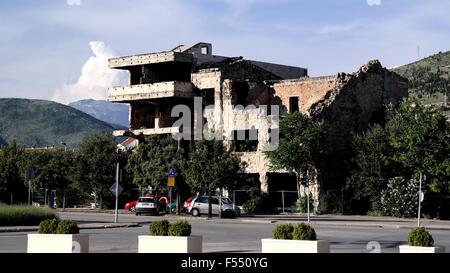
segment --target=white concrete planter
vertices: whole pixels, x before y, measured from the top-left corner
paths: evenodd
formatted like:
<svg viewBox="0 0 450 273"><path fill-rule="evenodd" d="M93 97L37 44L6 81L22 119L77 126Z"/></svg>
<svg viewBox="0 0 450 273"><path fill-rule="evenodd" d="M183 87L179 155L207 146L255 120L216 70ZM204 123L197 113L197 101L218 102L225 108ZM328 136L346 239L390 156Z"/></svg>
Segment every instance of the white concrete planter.
<svg viewBox="0 0 450 273"><path fill-rule="evenodd" d="M330 247L329 242L320 240L316 241L298 240L293 240L271 239L262 239L262 253L330 253Z"/></svg>
<svg viewBox="0 0 450 273"><path fill-rule="evenodd" d="M30 253L89 253L89 235L85 234L28 234L27 247L27 252Z"/></svg>
<svg viewBox="0 0 450 273"><path fill-rule="evenodd" d="M138 253L202 253L202 236L190 236L186 237L166 236L153 236L143 235L138 237Z"/></svg>
<svg viewBox="0 0 450 273"><path fill-rule="evenodd" d="M404 245L400 245L399 248L400 253L444 253L446 248L438 246L434 247L423 247Z"/></svg>

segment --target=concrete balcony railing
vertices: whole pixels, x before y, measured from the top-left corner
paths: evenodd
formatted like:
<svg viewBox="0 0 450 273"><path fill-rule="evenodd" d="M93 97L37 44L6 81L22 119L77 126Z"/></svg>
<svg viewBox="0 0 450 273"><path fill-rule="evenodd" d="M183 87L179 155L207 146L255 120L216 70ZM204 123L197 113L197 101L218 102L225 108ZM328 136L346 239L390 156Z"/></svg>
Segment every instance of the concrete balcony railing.
<svg viewBox="0 0 450 273"><path fill-rule="evenodd" d="M117 87L113 87L108 90L108 100L112 102L126 102L140 100L144 100L161 98L174 97L193 97L193 88L192 83L188 82L174 81L168 82L162 82L150 84L145 84L126 86Z"/></svg>

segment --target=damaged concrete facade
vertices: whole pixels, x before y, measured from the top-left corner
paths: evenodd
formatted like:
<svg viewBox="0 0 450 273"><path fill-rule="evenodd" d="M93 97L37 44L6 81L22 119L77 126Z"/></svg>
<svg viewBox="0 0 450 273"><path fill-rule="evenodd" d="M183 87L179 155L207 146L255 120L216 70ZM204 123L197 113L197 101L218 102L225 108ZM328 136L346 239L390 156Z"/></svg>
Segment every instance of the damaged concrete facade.
<svg viewBox="0 0 450 273"><path fill-rule="evenodd" d="M204 119L210 131L223 133L224 140L247 164L246 174L256 180L263 191L297 190L297 184L294 176L285 171L271 170L269 164L262 151L269 141L267 132L270 128L277 127L276 122L262 122L263 111L260 106L279 105L281 113L300 111L315 119L323 121L328 132L327 148L329 156L324 169L319 169L320 175L315 187L313 192L317 203L320 194L330 190L340 190L345 180L345 157L351 149L351 133L363 131L380 116L386 104L391 102L395 103L407 95L407 80L384 68L378 61L371 61L352 74L343 73L335 76L310 78L305 68L280 65L249 60L238 57L231 58L212 54L212 45L207 43L199 43L192 46L179 46L169 51L164 52L114 58L109 60L110 68L127 70L131 73L129 86L121 87L113 87L108 90L108 101L130 104L130 126L128 131L116 131L113 135L122 136L131 132L136 135L168 134L178 132L180 128L172 126L178 118L170 116L173 106L181 104L194 108L194 97L203 97L203 106L213 105L204 112ZM249 134L256 131L257 141L246 141L241 149L239 141L232 140L237 133ZM234 110L235 105L254 106L254 108L239 112Z"/></svg>

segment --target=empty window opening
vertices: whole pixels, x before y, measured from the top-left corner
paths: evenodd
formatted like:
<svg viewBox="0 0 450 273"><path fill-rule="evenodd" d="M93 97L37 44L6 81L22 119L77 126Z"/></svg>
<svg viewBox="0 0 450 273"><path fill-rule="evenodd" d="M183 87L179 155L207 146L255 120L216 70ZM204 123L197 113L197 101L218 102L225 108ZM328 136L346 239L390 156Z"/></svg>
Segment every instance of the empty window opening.
<svg viewBox="0 0 450 273"><path fill-rule="evenodd" d="M201 91L203 102L205 106L210 105L214 105L215 101L215 89L211 88L209 89L202 89Z"/></svg>
<svg viewBox="0 0 450 273"><path fill-rule="evenodd" d="M238 105L247 106L247 101L249 93L249 86L247 82L235 82L234 85L235 100L235 104Z"/></svg>
<svg viewBox="0 0 450 273"><path fill-rule="evenodd" d="M299 98L297 97L290 97L289 100L289 107L290 113L297 112L299 111Z"/></svg>
<svg viewBox="0 0 450 273"><path fill-rule="evenodd" d="M204 55L209 55L209 51L208 47L202 47L201 49L201 53Z"/></svg>

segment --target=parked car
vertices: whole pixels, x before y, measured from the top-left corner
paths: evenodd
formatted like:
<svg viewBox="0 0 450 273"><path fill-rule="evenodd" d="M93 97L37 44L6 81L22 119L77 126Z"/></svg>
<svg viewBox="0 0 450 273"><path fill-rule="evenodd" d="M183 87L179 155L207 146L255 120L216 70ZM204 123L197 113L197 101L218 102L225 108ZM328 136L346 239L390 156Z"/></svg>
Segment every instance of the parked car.
<svg viewBox="0 0 450 273"><path fill-rule="evenodd" d="M189 207L192 202L192 201L195 197L196 196L192 196L187 199L185 201L183 205L182 211L187 212L187 208Z"/></svg>
<svg viewBox="0 0 450 273"><path fill-rule="evenodd" d="M187 208L187 213L195 217L204 214L208 214L208 196L200 196L194 198L191 203ZM222 215L229 215L233 217L240 216L240 210L238 206L234 206L230 199L226 197L222 197ZM212 196L212 215L219 215L220 203L219 205L220 197L218 196Z"/></svg>
<svg viewBox="0 0 450 273"><path fill-rule="evenodd" d="M150 196L141 197L139 198L135 207L135 215L139 215L143 213L151 213L154 215L160 215L161 212L166 213L167 199L167 198L161 196L149 195Z"/></svg>
<svg viewBox="0 0 450 273"><path fill-rule="evenodd" d="M138 201L139 200L134 200L136 201L131 201L125 204L124 208L125 210L129 210L131 212L135 212L135 207Z"/></svg>
<svg viewBox="0 0 450 273"><path fill-rule="evenodd" d="M153 194L149 194L143 197L148 197L157 198L159 202L160 206L161 206L165 207L168 202L166 197L162 195L158 195L157 197ZM134 200L136 201L131 201L125 204L124 207L125 210L129 210L131 212L136 212L136 205L138 202L138 200Z"/></svg>

